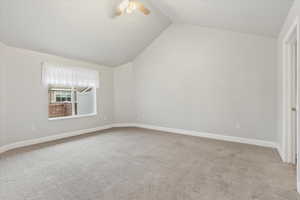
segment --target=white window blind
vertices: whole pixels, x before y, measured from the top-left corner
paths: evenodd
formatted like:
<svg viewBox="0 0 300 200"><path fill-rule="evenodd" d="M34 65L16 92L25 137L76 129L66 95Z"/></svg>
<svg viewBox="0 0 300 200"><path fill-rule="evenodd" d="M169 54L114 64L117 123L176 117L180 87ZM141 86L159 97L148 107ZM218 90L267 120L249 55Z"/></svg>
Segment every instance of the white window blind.
<svg viewBox="0 0 300 200"><path fill-rule="evenodd" d="M62 86L77 87L92 87L99 88L99 75L98 71L84 68L63 66L57 64L53 64L45 62L42 66L42 80L43 84L47 86L50 85Z"/></svg>

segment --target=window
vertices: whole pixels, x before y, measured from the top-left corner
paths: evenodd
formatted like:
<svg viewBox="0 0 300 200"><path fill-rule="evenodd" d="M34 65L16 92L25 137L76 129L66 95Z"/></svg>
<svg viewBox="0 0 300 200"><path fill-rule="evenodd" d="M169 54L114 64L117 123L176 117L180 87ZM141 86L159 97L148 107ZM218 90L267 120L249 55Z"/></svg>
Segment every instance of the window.
<svg viewBox="0 0 300 200"><path fill-rule="evenodd" d="M71 87L62 87L50 86L48 90L49 103L48 116L50 118L66 117L73 116L87 115L91 114L95 114L95 89L88 87L79 87L75 88Z"/></svg>
<svg viewBox="0 0 300 200"><path fill-rule="evenodd" d="M53 86L54 87L50 87L48 93L49 91L49 102L54 103L62 103L66 102L70 103L72 98L72 88L66 88L68 87L62 88L61 88Z"/></svg>
<svg viewBox="0 0 300 200"><path fill-rule="evenodd" d="M96 100L96 90L98 86L98 72L96 71L79 68L68 68L56 67L48 64L43 66L43 80L44 84L48 87L48 119L59 119L93 115L97 115Z"/></svg>

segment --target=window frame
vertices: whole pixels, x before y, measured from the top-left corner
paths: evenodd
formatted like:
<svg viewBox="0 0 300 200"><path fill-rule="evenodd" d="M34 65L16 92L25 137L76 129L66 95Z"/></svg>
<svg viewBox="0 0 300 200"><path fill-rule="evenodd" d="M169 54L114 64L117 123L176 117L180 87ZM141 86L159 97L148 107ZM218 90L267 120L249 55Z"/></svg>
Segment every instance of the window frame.
<svg viewBox="0 0 300 200"><path fill-rule="evenodd" d="M74 88L69 89L66 89L62 88L64 89L59 88L55 88L51 90L50 91L60 91L64 92L69 91L71 92L71 101L60 101L62 102L58 101L57 100L57 96L55 96L55 101L51 101L51 103L55 103L68 102L72 103L72 94L73 90L72 89ZM49 88L48 91L49 92Z"/></svg>
<svg viewBox="0 0 300 200"><path fill-rule="evenodd" d="M71 88L71 99L72 111L72 115L70 116L55 117L51 118L49 116L49 104L51 103L48 97L48 120L51 121L61 120L72 119L81 118L97 116L98 112L97 105L97 89L96 87L92 87L94 104L94 111L93 113L85 114L79 114L75 115L75 103L77 102L74 102L75 97L75 89L73 85ZM46 91L49 91L49 87L48 85L48 90ZM76 101L78 101L77 99Z"/></svg>

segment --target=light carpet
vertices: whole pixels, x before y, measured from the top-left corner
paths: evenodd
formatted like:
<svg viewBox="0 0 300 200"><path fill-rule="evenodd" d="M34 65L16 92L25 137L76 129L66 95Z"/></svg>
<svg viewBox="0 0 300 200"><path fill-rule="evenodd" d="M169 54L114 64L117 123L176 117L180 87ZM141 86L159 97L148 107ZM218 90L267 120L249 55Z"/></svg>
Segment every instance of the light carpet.
<svg viewBox="0 0 300 200"><path fill-rule="evenodd" d="M7 200L296 200L300 199L296 191L296 176L294 167L281 162L278 154L274 149L220 141L135 128L118 128L58 141L24 148L5 153L0 156L0 200Z"/></svg>

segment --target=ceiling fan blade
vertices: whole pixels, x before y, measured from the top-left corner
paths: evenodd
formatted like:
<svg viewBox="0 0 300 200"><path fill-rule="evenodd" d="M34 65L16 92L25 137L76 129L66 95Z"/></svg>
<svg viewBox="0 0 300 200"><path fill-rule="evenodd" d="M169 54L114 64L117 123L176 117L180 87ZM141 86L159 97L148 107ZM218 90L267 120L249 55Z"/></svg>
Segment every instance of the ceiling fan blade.
<svg viewBox="0 0 300 200"><path fill-rule="evenodd" d="M119 7L116 11L115 15L117 16L121 16L123 13L121 9Z"/></svg>
<svg viewBox="0 0 300 200"><path fill-rule="evenodd" d="M138 8L140 9L139 10L145 14L145 15L149 15L151 11L143 6Z"/></svg>
<svg viewBox="0 0 300 200"><path fill-rule="evenodd" d="M137 7L140 11L146 15L149 15L151 11L142 4L142 3L135 1L135 3Z"/></svg>

